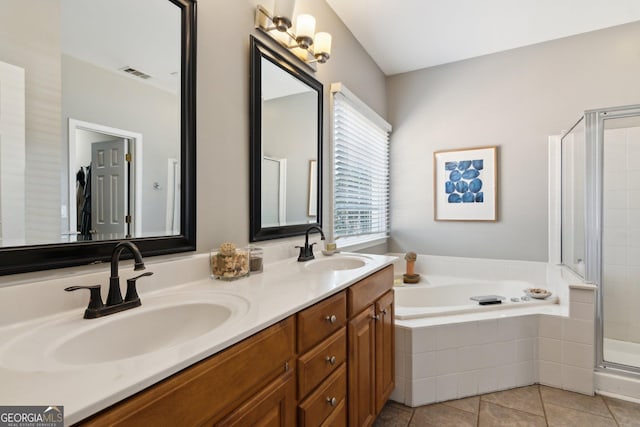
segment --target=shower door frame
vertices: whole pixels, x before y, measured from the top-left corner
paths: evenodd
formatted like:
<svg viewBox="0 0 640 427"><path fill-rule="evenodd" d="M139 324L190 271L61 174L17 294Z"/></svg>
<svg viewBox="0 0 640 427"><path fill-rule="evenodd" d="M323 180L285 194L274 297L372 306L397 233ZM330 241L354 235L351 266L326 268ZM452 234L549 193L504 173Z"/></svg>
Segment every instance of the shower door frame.
<svg viewBox="0 0 640 427"><path fill-rule="evenodd" d="M603 302L606 291L603 285L603 255L602 251L603 233L603 196L604 142L605 121L629 117L640 116L640 104L633 105L589 110L584 112L585 124L585 154L586 160L585 193L585 281L597 285L596 314L595 371L606 372L614 371L627 373L636 376L640 376L640 366L632 366L604 360L604 321Z"/></svg>

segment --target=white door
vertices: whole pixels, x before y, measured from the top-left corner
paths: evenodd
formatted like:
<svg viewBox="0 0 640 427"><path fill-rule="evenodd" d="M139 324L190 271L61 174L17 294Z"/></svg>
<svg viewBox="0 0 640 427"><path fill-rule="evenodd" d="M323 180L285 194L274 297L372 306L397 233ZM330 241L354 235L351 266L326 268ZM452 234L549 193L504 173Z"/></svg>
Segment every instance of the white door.
<svg viewBox="0 0 640 427"><path fill-rule="evenodd" d="M126 166L126 142L123 138L112 141L93 143L92 148L91 177L91 219L93 239L96 240L125 238L127 232L126 216L127 208L125 196L127 187Z"/></svg>

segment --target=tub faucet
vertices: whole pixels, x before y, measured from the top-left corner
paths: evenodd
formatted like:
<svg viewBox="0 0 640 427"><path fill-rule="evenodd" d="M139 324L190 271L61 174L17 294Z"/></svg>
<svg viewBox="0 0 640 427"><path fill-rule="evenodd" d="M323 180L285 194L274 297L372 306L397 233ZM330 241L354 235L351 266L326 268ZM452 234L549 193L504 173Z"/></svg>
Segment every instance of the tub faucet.
<svg viewBox="0 0 640 427"><path fill-rule="evenodd" d="M306 230L305 235L305 242L304 247L300 246L295 247L300 249L300 253L298 259L299 262L309 261L315 258L313 252L313 245L316 243L309 244L309 235L310 231L315 230L319 231L321 236L321 240L325 240L324 234L321 228L317 226L311 226Z"/></svg>
<svg viewBox="0 0 640 427"><path fill-rule="evenodd" d="M136 307L140 306L141 302L136 290L136 282L139 278L149 276L153 274L152 272L146 272L137 276L127 280L127 291L124 301L122 297L118 272L119 259L124 249L128 249L133 254L135 262L134 266L134 270L144 270L145 266L142 260L142 256L136 245L129 241L122 241L115 246L112 253L111 262L111 274L109 284L109 289L106 304L103 304L100 291L101 285L83 286L74 286L65 288L65 291L73 291L81 289L86 289L90 290L90 301L84 315L85 320L104 316Z"/></svg>

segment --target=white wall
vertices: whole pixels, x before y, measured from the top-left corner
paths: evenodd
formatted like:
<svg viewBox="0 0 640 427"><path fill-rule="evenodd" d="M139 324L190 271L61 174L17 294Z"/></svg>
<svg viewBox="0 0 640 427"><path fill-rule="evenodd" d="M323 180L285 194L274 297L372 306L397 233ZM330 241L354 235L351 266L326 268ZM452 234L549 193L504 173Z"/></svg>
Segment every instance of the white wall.
<svg viewBox="0 0 640 427"><path fill-rule="evenodd" d="M640 22L617 27L391 77L387 81L389 120L394 126L391 147L392 238L390 250L394 252L413 251L426 254L547 261L547 137L570 127L585 109L640 103ZM433 222L433 151L487 145L499 145L498 223Z"/></svg>

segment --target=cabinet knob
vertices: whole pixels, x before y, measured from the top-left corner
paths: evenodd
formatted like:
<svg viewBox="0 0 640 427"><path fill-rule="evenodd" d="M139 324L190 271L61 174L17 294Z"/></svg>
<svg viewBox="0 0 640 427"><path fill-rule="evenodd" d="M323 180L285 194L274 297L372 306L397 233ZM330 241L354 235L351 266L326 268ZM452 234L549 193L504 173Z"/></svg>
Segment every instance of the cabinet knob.
<svg viewBox="0 0 640 427"><path fill-rule="evenodd" d="M331 365L335 365L335 364L337 360L335 356L327 356L325 361Z"/></svg>
<svg viewBox="0 0 640 427"><path fill-rule="evenodd" d="M336 323L337 319L338 318L334 315L329 315L331 316L326 316L326 321L332 324Z"/></svg>
<svg viewBox="0 0 640 427"><path fill-rule="evenodd" d="M379 321L380 317L379 315L372 315L371 317L372 319L377 321L378 319Z"/></svg>
<svg viewBox="0 0 640 427"><path fill-rule="evenodd" d="M329 405L333 407L335 407L337 404L337 398L335 397L327 397L326 400Z"/></svg>
<svg viewBox="0 0 640 427"><path fill-rule="evenodd" d="M387 309L385 308L381 310L381 312L383 315L387 315Z"/></svg>

